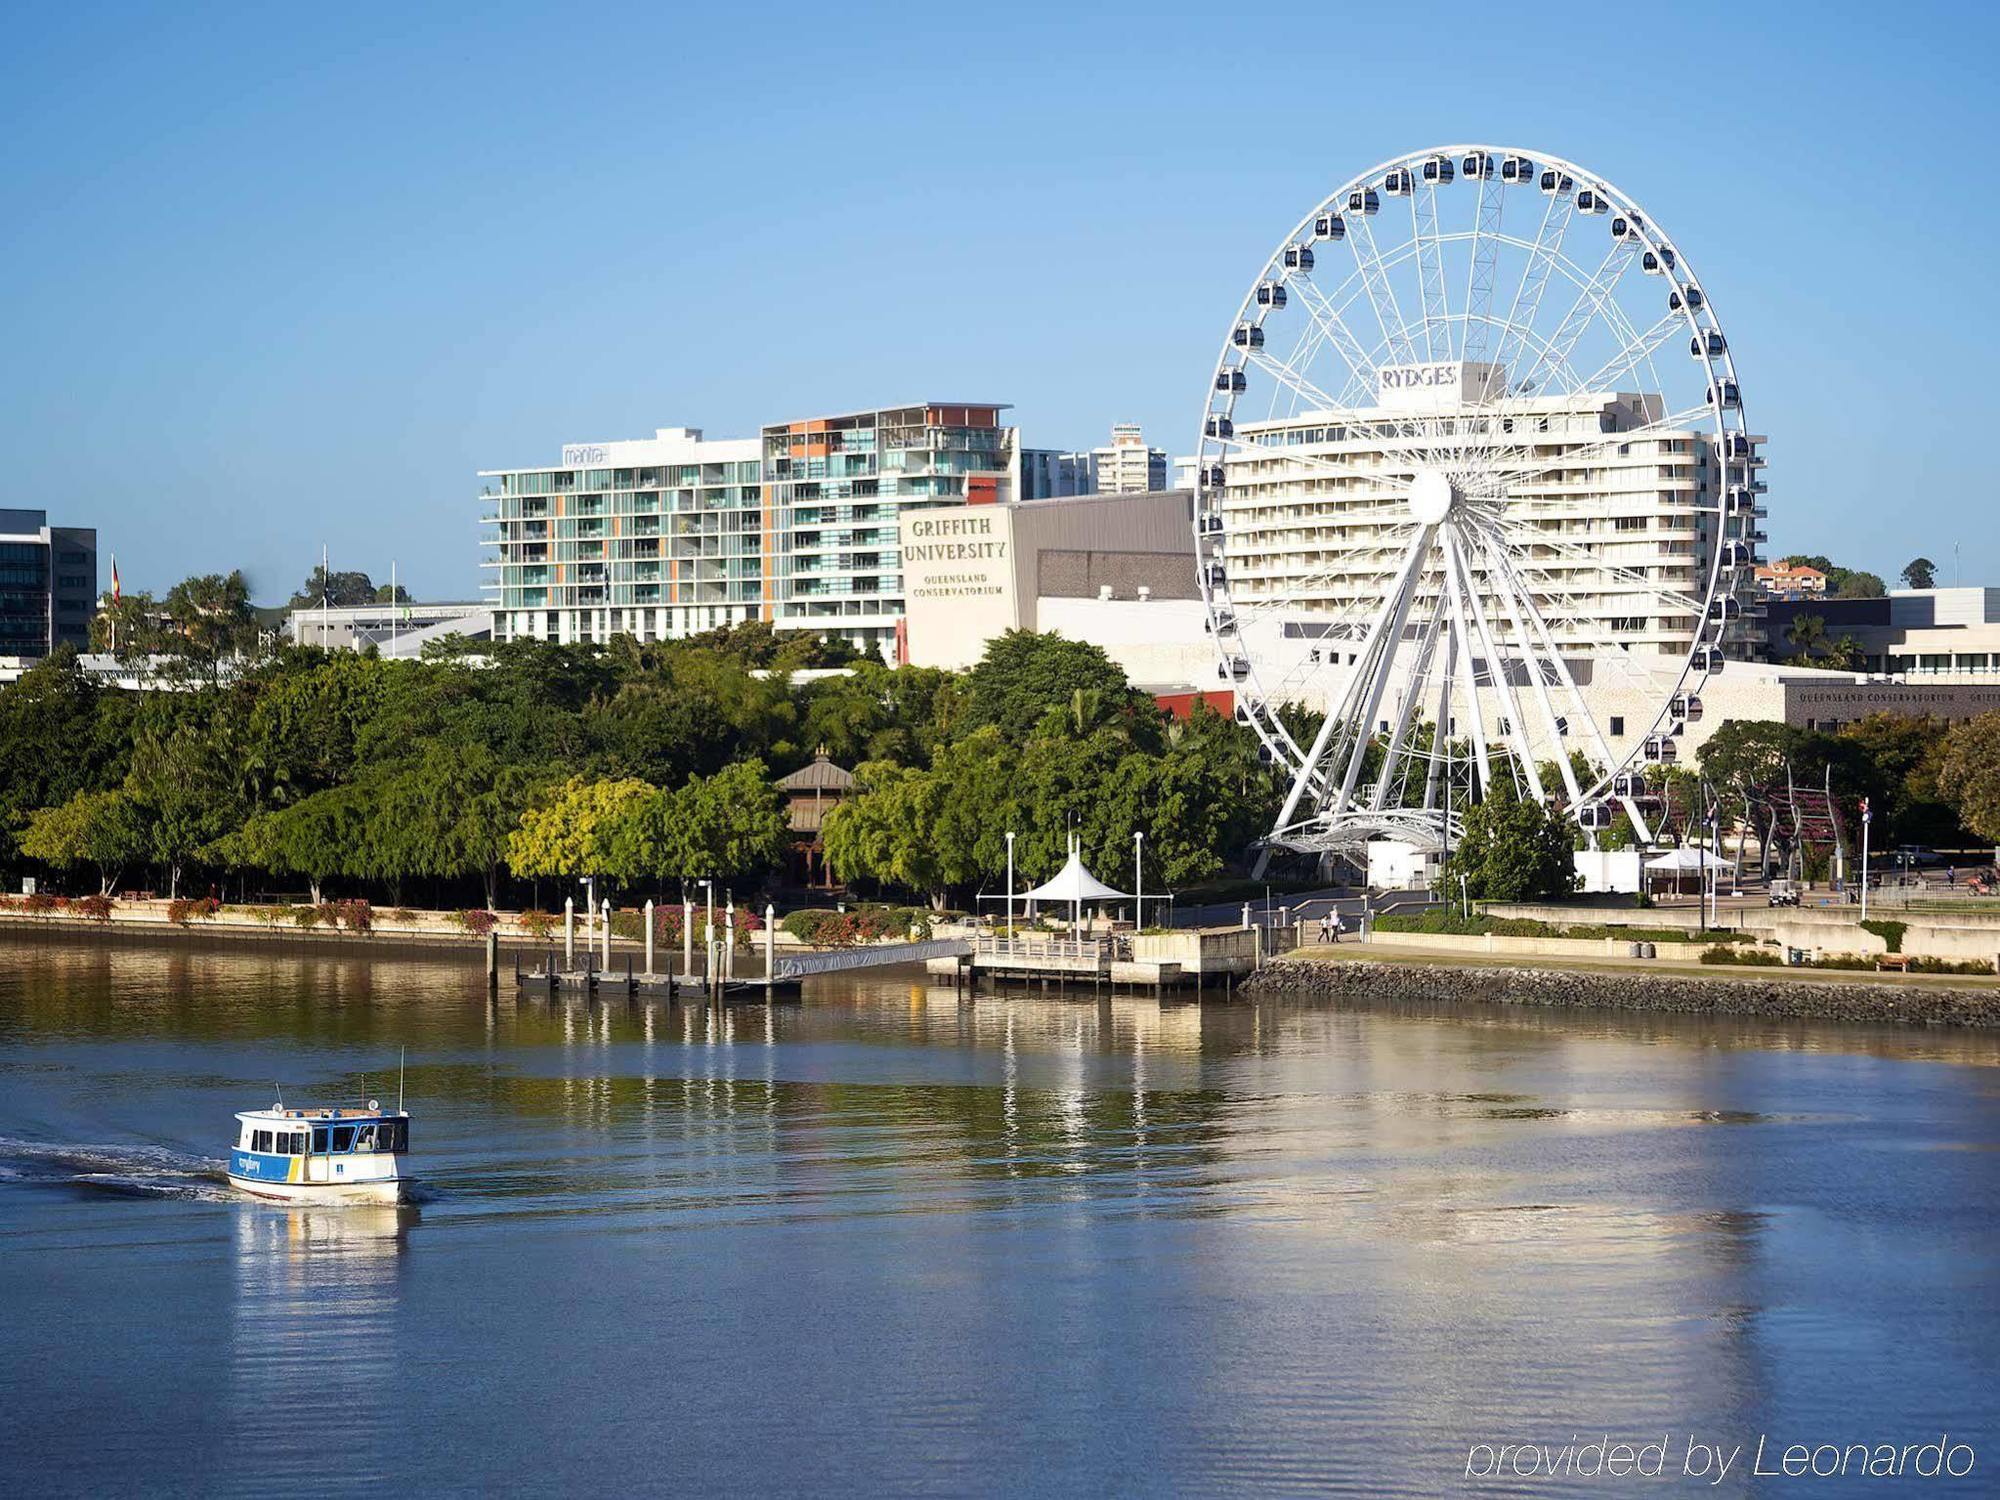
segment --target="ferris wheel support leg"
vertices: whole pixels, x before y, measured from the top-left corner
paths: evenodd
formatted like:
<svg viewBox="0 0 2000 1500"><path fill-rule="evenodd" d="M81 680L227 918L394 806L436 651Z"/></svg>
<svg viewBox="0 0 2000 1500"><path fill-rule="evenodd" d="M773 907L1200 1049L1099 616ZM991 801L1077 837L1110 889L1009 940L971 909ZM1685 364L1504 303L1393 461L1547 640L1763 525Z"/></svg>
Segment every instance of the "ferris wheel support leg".
<svg viewBox="0 0 2000 1500"><path fill-rule="evenodd" d="M1441 766L1449 752L1451 729L1450 700L1452 676L1456 666L1457 639L1447 631L1445 667L1440 675L1439 698L1432 754L1426 780L1424 807L1427 811L1436 806L1436 795ZM1446 602L1445 590L1440 589L1440 608L1444 609ZM1450 817L1449 792L1447 787L1446 818Z"/></svg>
<svg viewBox="0 0 2000 1500"><path fill-rule="evenodd" d="M1399 603L1406 604L1434 528L1425 527L1414 540L1404 556L1397 592L1379 610L1355 671L1338 705L1329 705L1324 720L1294 779L1272 829L1274 834L1290 826L1296 810L1334 744L1336 734L1353 724L1363 730L1371 713L1354 714L1352 706L1362 683L1377 671L1376 659L1386 638L1385 630L1392 615L1397 615ZM1356 751L1366 744L1366 733L1356 733ZM1340 750L1348 750L1346 738L1341 739ZM1268 851L1259 866L1268 860Z"/></svg>
<svg viewBox="0 0 2000 1500"><path fill-rule="evenodd" d="M1548 689L1541 658L1542 652L1531 638L1516 580L1500 549L1489 542L1487 549L1489 581L1494 582L1497 600L1512 621L1515 644L1556 750L1558 770L1572 807L1581 802L1581 790L1566 748L1561 743L1564 727L1555 711Z"/></svg>
<svg viewBox="0 0 2000 1500"><path fill-rule="evenodd" d="M1371 738L1369 727L1374 721L1386 692L1396 652L1414 597L1422 563L1439 528L1433 524L1422 527L1406 560L1387 618L1378 622L1376 658L1365 706L1356 719L1353 741L1342 783L1328 811L1337 813L1349 805Z"/></svg>
<svg viewBox="0 0 2000 1500"><path fill-rule="evenodd" d="M1370 801L1371 810L1379 811L1385 806L1390 787L1401 773L1403 763L1407 758L1412 722L1435 649L1443 614L1443 597L1439 594L1404 691L1392 737L1385 751L1374 794Z"/></svg>
<svg viewBox="0 0 2000 1500"><path fill-rule="evenodd" d="M1466 585L1461 573L1456 551L1448 539L1444 550L1448 588L1453 596L1451 603L1455 641L1465 643L1456 653L1463 691L1467 699L1480 795L1484 795L1492 781L1483 710L1479 701L1471 648L1472 638L1468 630L1464 600Z"/></svg>
<svg viewBox="0 0 2000 1500"><path fill-rule="evenodd" d="M1507 721L1503 738L1507 740L1517 787L1524 775L1534 800L1540 802L1546 795L1526 739L1524 717L1477 588L1470 585L1470 570L1462 554L1459 559L1460 576L1466 580L1466 593L1479 641L1487 654L1490 678L1498 686ZM1446 544L1458 552L1457 538L1451 537Z"/></svg>

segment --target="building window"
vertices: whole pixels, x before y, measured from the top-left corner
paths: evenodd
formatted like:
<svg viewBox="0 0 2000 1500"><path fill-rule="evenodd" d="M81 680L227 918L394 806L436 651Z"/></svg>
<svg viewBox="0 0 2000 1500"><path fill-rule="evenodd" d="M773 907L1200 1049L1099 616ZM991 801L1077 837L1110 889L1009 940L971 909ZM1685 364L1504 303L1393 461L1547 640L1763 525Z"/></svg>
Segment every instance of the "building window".
<svg viewBox="0 0 2000 1500"><path fill-rule="evenodd" d="M1623 716L1611 716L1609 720L1609 733L1613 736L1623 736L1625 732L1625 725Z"/></svg>

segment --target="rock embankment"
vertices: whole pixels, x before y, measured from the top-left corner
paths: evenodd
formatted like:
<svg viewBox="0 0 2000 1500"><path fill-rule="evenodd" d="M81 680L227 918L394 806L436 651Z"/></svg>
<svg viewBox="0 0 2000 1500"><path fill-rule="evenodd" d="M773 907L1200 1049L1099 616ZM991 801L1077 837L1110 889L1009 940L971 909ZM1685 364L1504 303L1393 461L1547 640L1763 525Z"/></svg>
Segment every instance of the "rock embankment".
<svg viewBox="0 0 2000 1500"><path fill-rule="evenodd" d="M1284 960L1273 963L1241 985L1239 992L1261 996L1305 995L1434 1003L1466 1000L1550 1008L1614 1009L1688 1015L1991 1028L2000 1028L2000 989L1973 985L1844 982L1785 978L1743 977L1393 962Z"/></svg>

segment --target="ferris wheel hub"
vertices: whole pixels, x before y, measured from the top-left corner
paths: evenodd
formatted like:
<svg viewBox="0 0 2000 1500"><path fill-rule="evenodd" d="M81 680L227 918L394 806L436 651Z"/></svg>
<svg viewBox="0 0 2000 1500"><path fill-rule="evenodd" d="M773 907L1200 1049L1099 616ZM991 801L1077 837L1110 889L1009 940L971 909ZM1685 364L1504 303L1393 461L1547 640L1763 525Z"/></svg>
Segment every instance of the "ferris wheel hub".
<svg viewBox="0 0 2000 1500"><path fill-rule="evenodd" d="M1413 518L1422 525L1431 526L1442 523L1451 513L1462 497L1458 488L1444 472L1433 468L1424 468L1416 472L1409 491L1407 502Z"/></svg>

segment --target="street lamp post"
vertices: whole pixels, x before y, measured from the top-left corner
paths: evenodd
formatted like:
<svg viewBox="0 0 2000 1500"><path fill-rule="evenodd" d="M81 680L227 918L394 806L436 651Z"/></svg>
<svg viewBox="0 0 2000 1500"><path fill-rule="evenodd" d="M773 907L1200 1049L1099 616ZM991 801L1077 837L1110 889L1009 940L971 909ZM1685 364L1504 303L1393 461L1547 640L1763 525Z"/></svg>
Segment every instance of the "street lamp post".
<svg viewBox="0 0 2000 1500"><path fill-rule="evenodd" d="M1143 928L1143 831L1135 831L1134 837L1135 845L1135 933Z"/></svg>
<svg viewBox="0 0 2000 1500"><path fill-rule="evenodd" d="M1015 936L1014 914L1014 849L1016 834L1012 831L1008 831L1005 836L1007 849L1007 935L1010 943Z"/></svg>
<svg viewBox="0 0 2000 1500"><path fill-rule="evenodd" d="M1863 798L1861 804L1863 828L1860 911L1863 923L1868 919L1870 840L1872 817L1870 799Z"/></svg>

